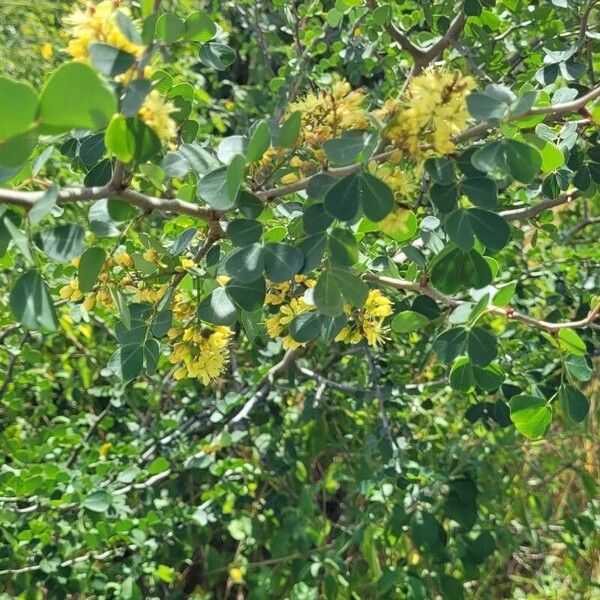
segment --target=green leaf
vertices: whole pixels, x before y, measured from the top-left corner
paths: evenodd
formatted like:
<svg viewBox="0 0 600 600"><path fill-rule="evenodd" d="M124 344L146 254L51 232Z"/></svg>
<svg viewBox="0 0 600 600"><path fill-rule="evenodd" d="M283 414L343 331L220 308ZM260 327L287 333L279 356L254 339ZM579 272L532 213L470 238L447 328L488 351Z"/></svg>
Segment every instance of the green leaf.
<svg viewBox="0 0 600 600"><path fill-rule="evenodd" d="M580 337L574 329L566 327L559 330L558 337L559 346L562 350L578 356L583 356L588 352L584 341Z"/></svg>
<svg viewBox="0 0 600 600"><path fill-rule="evenodd" d="M500 366L496 363L493 363L482 368L475 366L473 368L475 379L478 387L485 391L492 392L498 389L504 380L505 376L504 372Z"/></svg>
<svg viewBox="0 0 600 600"><path fill-rule="evenodd" d="M226 181L226 189L228 197L236 200L245 176L246 166L245 157L239 154L234 156L227 168Z"/></svg>
<svg viewBox="0 0 600 600"><path fill-rule="evenodd" d="M552 409L544 398L537 397L524 394L513 396L510 401L510 416L517 430L524 435L531 439L543 437L551 424L552 418Z"/></svg>
<svg viewBox="0 0 600 600"><path fill-rule="evenodd" d="M525 183L530 183L536 176L539 172L542 164L542 159L540 154L537 149L528 144L514 140L508 140L504 145L505 171L518 181Z"/></svg>
<svg viewBox="0 0 600 600"><path fill-rule="evenodd" d="M443 213L449 213L455 210L458 197L458 189L456 185L444 186L435 183L430 186L429 194L432 201L438 210Z"/></svg>
<svg viewBox="0 0 600 600"><path fill-rule="evenodd" d="M474 327L468 332L467 350L470 360L474 365L484 367L497 357L497 339L492 333L480 327Z"/></svg>
<svg viewBox="0 0 600 600"><path fill-rule="evenodd" d="M230 325L234 323L237 317L237 311L233 303L227 295L225 288L219 286L208 296L201 301L198 307L198 316L204 321L218 325Z"/></svg>
<svg viewBox="0 0 600 600"><path fill-rule="evenodd" d="M310 235L311 234L318 233L326 231L333 222L333 218L327 211L322 203L318 203L310 206L304 210L303 217L303 227L305 232Z"/></svg>
<svg viewBox="0 0 600 600"><path fill-rule="evenodd" d="M118 26L121 31L129 41L135 44L141 45L143 43L142 38L139 32L129 17L119 10L117 10L114 15L115 20Z"/></svg>
<svg viewBox="0 0 600 600"><path fill-rule="evenodd" d="M256 125L248 143L246 154L247 161L251 163L259 160L270 146L271 139L268 124L264 120L258 122Z"/></svg>
<svg viewBox="0 0 600 600"><path fill-rule="evenodd" d="M472 365L468 358L464 356L461 356L454 361L450 373L449 379L451 387L456 390L466 392L475 386L475 378Z"/></svg>
<svg viewBox="0 0 600 600"><path fill-rule="evenodd" d="M463 250L469 250L473 247L474 241L474 236L471 224L470 216L468 211L463 209L457 209L448 215L444 224L446 230L450 239Z"/></svg>
<svg viewBox="0 0 600 600"><path fill-rule="evenodd" d="M385 218L393 209L395 205L393 192L388 185L376 177L367 172L363 172L359 177L359 187L358 189L360 201L364 214L372 221L377 222Z"/></svg>
<svg viewBox="0 0 600 600"><path fill-rule="evenodd" d="M29 329L36 330L41 328L53 331L57 329L58 323L56 312L48 291L46 284L38 272L33 269L22 274L11 290L9 298L9 305L15 319Z"/></svg>
<svg viewBox="0 0 600 600"><path fill-rule="evenodd" d="M105 86L92 68L79 62L68 62L59 67L49 79L42 92L40 100L40 119L43 125L55 131L63 131L75 128L96 130L106 126L117 109L117 103L114 94Z"/></svg>
<svg viewBox="0 0 600 600"><path fill-rule="evenodd" d="M295 247L283 244L275 243L268 243L263 248L264 265L267 278L274 283L278 283L288 280L300 271L304 262L304 256L301 250Z"/></svg>
<svg viewBox="0 0 600 600"><path fill-rule="evenodd" d="M111 504L111 497L106 490L98 490L91 493L83 500L82 505L85 508L93 512L100 513L106 513Z"/></svg>
<svg viewBox="0 0 600 600"><path fill-rule="evenodd" d="M160 15L156 23L155 32L156 39L168 44L176 42L184 33L186 30L186 25L181 19L174 14L169 12L167 12Z"/></svg>
<svg viewBox="0 0 600 600"><path fill-rule="evenodd" d="M135 144L134 160L139 163L145 162L154 159L161 152L162 146L161 142L154 130L140 119L136 117L127 119L127 126L133 137Z"/></svg>
<svg viewBox="0 0 600 600"><path fill-rule="evenodd" d="M250 282L259 278L262 274L265 268L265 248L260 244L255 243L235 249L228 256L225 261L225 267L230 276L234 277L242 282Z"/></svg>
<svg viewBox="0 0 600 600"><path fill-rule="evenodd" d="M464 180L461 185L463 192L475 206L482 208L490 209L495 207L497 203L497 188L496 184L492 179L485 177L473 177Z"/></svg>
<svg viewBox="0 0 600 600"><path fill-rule="evenodd" d="M358 246L355 237L351 231L345 229L335 228L328 237L328 246L332 262L339 265L348 266L354 265L358 259Z"/></svg>
<svg viewBox="0 0 600 600"><path fill-rule="evenodd" d="M425 168L431 179L436 184L446 186L454 185L454 168L451 160L445 157L440 157L438 158L428 158L425 163Z"/></svg>
<svg viewBox="0 0 600 600"><path fill-rule="evenodd" d="M289 330L290 334L294 340L300 343L305 343L314 340L320 335L321 331L323 316L313 311L309 311L299 315L293 319L289 326Z"/></svg>
<svg viewBox="0 0 600 600"><path fill-rule="evenodd" d="M225 137L219 144L217 150L217 156L220 161L225 164L229 165L237 155L245 155L247 151L249 141L246 136L238 135Z"/></svg>
<svg viewBox="0 0 600 600"><path fill-rule="evenodd" d="M145 99L153 87L150 80L138 78L140 79L135 79L129 83L123 97L121 110L125 117L135 117L138 113Z"/></svg>
<svg viewBox="0 0 600 600"><path fill-rule="evenodd" d="M301 114L300 111L294 111L282 125L279 130L277 145L286 148L294 148L299 135L302 122Z"/></svg>
<svg viewBox="0 0 600 600"><path fill-rule="evenodd" d="M79 262L78 275L79 288L82 293L86 293L92 291L97 281L107 254L104 249L100 247L90 247L82 254Z"/></svg>
<svg viewBox="0 0 600 600"><path fill-rule="evenodd" d="M468 213L472 230L481 242L491 251L497 251L503 248L507 244L510 237L510 229L504 218L497 213L480 208L473 208L468 210Z"/></svg>
<svg viewBox="0 0 600 600"><path fill-rule="evenodd" d="M583 422L588 414L590 407L589 401L581 391L569 384L562 384L558 390L559 400L563 411L568 417L577 422Z"/></svg>
<svg viewBox="0 0 600 600"><path fill-rule="evenodd" d="M304 263L301 272L305 274L317 269L321 262L325 251L327 240L327 236L323 233L316 233L305 238L298 243L298 247L304 256Z"/></svg>
<svg viewBox="0 0 600 600"><path fill-rule="evenodd" d="M150 338L145 341L143 349L145 372L151 376L156 373L160 356L160 345L157 340Z"/></svg>
<svg viewBox="0 0 600 600"><path fill-rule="evenodd" d="M314 291L314 302L321 313L332 316L337 316L343 312L343 300L335 278L329 269L322 272L317 281Z"/></svg>
<svg viewBox="0 0 600 600"><path fill-rule="evenodd" d="M342 296L342 298L354 306L359 308L363 306L367 299L369 291L368 285L356 275L349 270L337 268L332 268L329 273Z"/></svg>
<svg viewBox="0 0 600 600"><path fill-rule="evenodd" d="M341 138L334 139L323 142L322 146L330 163L337 166L344 166L356 163L364 159L363 152L366 150L372 136L372 132L368 132L357 130L351 130L343 133Z"/></svg>
<svg viewBox="0 0 600 600"><path fill-rule="evenodd" d="M28 218L31 224L34 225L40 222L45 216L49 215L57 204L58 194L58 187L54 185L44 192L44 193L35 203L28 214Z"/></svg>
<svg viewBox="0 0 600 600"><path fill-rule="evenodd" d="M493 305L502 308L507 306L510 302L516 290L517 284L516 282L510 282L498 290L493 297L492 302Z"/></svg>
<svg viewBox="0 0 600 600"><path fill-rule="evenodd" d="M150 475L156 475L163 472L167 471L170 467L169 463L164 457L160 456L155 459L150 464L147 469Z"/></svg>
<svg viewBox="0 0 600 600"><path fill-rule="evenodd" d="M109 360L108 368L125 381L129 381L134 379L140 375L144 369L144 347L140 344L129 344L121 347L113 354Z"/></svg>
<svg viewBox="0 0 600 600"><path fill-rule="evenodd" d="M565 359L565 364L568 374L579 381L586 382L591 380L593 374L593 370L589 365L585 356L570 354L569 353Z"/></svg>
<svg viewBox="0 0 600 600"><path fill-rule="evenodd" d="M198 188L198 198L206 202L213 208L217 210L227 210L235 206L236 197L230 197L228 185L228 167L223 166L213 170L207 173L200 181Z"/></svg>
<svg viewBox="0 0 600 600"><path fill-rule="evenodd" d="M0 166L5 167L16 167L20 165L29 158L31 153L37 144L38 134L36 131L30 131L25 133L14 136L4 141L0 140Z"/></svg>
<svg viewBox="0 0 600 600"><path fill-rule="evenodd" d="M236 246L245 246L259 242L262 235L263 229L262 224L255 220L245 219L235 219L230 221L227 227L227 235Z"/></svg>
<svg viewBox="0 0 600 600"><path fill-rule="evenodd" d="M406 310L397 314L392 321L391 326L392 330L397 333L409 333L421 329L429 323L429 318L421 313L410 310Z"/></svg>
<svg viewBox="0 0 600 600"><path fill-rule="evenodd" d="M185 39L192 41L203 42L207 42L211 40L215 37L217 30L216 26L212 19L203 10L199 10L192 13L185 19Z"/></svg>
<svg viewBox="0 0 600 600"><path fill-rule="evenodd" d="M458 248L454 248L436 258L430 272L431 283L439 290L445 293L452 294L464 287L471 287L479 289L489 284L492 279L492 273L489 264L481 255L474 250L470 250L466 253Z"/></svg>
<svg viewBox="0 0 600 600"><path fill-rule="evenodd" d="M187 229L180 234L169 248L169 253L174 256L178 255L185 251L198 232L197 228L192 227L192 228Z"/></svg>
<svg viewBox="0 0 600 600"><path fill-rule="evenodd" d="M105 75L113 78L129 70L135 64L135 57L129 53L118 48L107 44L94 42L88 45L88 50L92 64L98 71Z"/></svg>
<svg viewBox="0 0 600 600"><path fill-rule="evenodd" d="M498 163L502 164L503 146L501 142L495 141L484 145L471 155L471 162L473 166L476 169L485 173L493 172L500 168Z"/></svg>
<svg viewBox="0 0 600 600"><path fill-rule="evenodd" d="M344 221L352 221L357 215L361 206L364 213L371 221L378 222L387 216L393 209L395 204L393 193L387 184L368 172L349 175L340 180L325 193L324 203L326 210L334 217Z"/></svg>
<svg viewBox="0 0 600 600"><path fill-rule="evenodd" d="M352 221L358 214L360 203L359 188L360 182L358 174L352 174L343 178L334 184L326 193L324 199L324 205L329 214L338 219L344 221Z"/></svg>
<svg viewBox="0 0 600 600"><path fill-rule="evenodd" d="M254 312L263 307L264 303L266 288L264 279L261 278L251 282L242 282L236 279L230 280L226 287L226 292L235 305L241 310L248 312Z"/></svg>
<svg viewBox="0 0 600 600"><path fill-rule="evenodd" d="M0 77L0 98L2 98L0 105L0 142L16 135L26 132L33 124L37 115L38 107L38 98L32 87L25 83L17 82L5 77Z"/></svg>
<svg viewBox="0 0 600 600"><path fill-rule="evenodd" d="M135 153L135 137L128 127L126 119L121 115L115 115L111 121L105 132L105 136L104 141L107 148L122 162L127 163L131 161Z"/></svg>
<svg viewBox="0 0 600 600"><path fill-rule="evenodd" d="M467 106L470 113L473 117L481 121L498 122L504 117L507 112L510 104L500 98L491 96L485 93L472 92L467 97Z"/></svg>
<svg viewBox="0 0 600 600"><path fill-rule="evenodd" d="M165 336L168 332L172 325L173 316L173 312L169 309L164 309L157 312L152 322L151 331L154 336L158 338Z"/></svg>
<svg viewBox="0 0 600 600"><path fill-rule="evenodd" d="M448 330L442 333L434 340L432 348L437 354L440 360L447 364L453 362L455 358L464 353L466 347L468 334L466 329L462 327L456 327Z"/></svg>
<svg viewBox="0 0 600 600"><path fill-rule="evenodd" d="M80 255L83 249L85 233L84 229L80 225L68 223L55 226L55 227L41 231L35 237L36 243L43 252L47 254L49 258L62 262L68 262L75 257Z"/></svg>
<svg viewBox="0 0 600 600"><path fill-rule="evenodd" d="M199 53L200 61L207 67L220 71L227 69L236 59L236 54L234 50L225 44L214 42L209 42L202 46Z"/></svg>

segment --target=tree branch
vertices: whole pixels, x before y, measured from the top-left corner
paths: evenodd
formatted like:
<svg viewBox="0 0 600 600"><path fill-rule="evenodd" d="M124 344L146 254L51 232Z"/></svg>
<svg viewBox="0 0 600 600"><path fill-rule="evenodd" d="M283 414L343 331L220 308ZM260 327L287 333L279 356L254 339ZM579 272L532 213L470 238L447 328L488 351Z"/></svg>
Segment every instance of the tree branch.
<svg viewBox="0 0 600 600"><path fill-rule="evenodd" d="M560 322L559 323L536 319L511 308L502 308L489 305L485 312L502 316L509 320L522 322L530 326L553 333L565 328L584 328L590 326L600 315L600 303L584 318L579 320ZM370 274L366 274L364 279L400 290L412 291L429 296L441 304L453 308L464 304L464 302L443 294L427 284L389 277Z"/></svg>

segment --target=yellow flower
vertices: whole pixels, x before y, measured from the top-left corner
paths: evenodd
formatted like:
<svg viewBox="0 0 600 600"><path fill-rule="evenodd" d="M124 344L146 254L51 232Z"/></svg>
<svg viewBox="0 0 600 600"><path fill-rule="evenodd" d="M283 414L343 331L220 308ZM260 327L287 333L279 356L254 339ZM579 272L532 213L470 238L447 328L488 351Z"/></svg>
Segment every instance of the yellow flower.
<svg viewBox="0 0 600 600"><path fill-rule="evenodd" d="M184 363L174 371L174 376L177 380L188 377L199 378L204 385L208 385L219 377L224 370L229 356L228 344L232 333L230 328L223 326L217 326L211 331L205 331L195 326L191 326L184 329L176 328L172 329L167 333L170 339L181 337L182 341L174 344L168 360L173 364Z"/></svg>
<svg viewBox="0 0 600 600"><path fill-rule="evenodd" d="M294 173L289 173L280 178L280 182L285 185L293 183L297 181L298 181L299 177Z"/></svg>
<svg viewBox="0 0 600 600"><path fill-rule="evenodd" d="M53 46L48 42L47 42L42 45L41 50L40 52L43 59L48 61L52 59L54 52L53 50Z"/></svg>
<svg viewBox="0 0 600 600"><path fill-rule="evenodd" d="M367 112L364 107L366 96L362 90L353 90L347 81L339 81L333 84L330 92L310 93L302 99L291 104L288 110L288 115L299 110L302 115L301 146L311 151L315 160L322 161L324 156L321 146L322 142L339 136L342 131L354 129L369 129L369 120Z"/></svg>
<svg viewBox="0 0 600 600"><path fill-rule="evenodd" d="M134 263L132 257L126 252L122 252L115 256L115 262L120 266L124 268L128 268L130 269L134 267Z"/></svg>
<svg viewBox="0 0 600 600"><path fill-rule="evenodd" d="M188 271L194 269L196 266L195 262L189 258L181 257L180 259L180 263L181 267L183 270Z"/></svg>
<svg viewBox="0 0 600 600"><path fill-rule="evenodd" d="M431 142L435 151L445 155L454 151L454 146L451 137L464 129L469 115L466 104L466 98L470 90L476 86L473 79L458 72L436 69L429 69L411 80L406 92L406 106L397 112L386 133L389 141L402 148L412 156L418 158L422 155L421 144Z"/></svg>
<svg viewBox="0 0 600 600"><path fill-rule="evenodd" d="M81 300L83 297L83 293L79 290L78 279L73 279L68 284L64 286L60 289L59 294L60 298L64 300L70 300L74 302Z"/></svg>
<svg viewBox="0 0 600 600"><path fill-rule="evenodd" d="M234 584L238 584L243 582L244 580L245 568L237 566L230 566L228 570L228 574L230 579Z"/></svg>
<svg viewBox="0 0 600 600"><path fill-rule="evenodd" d="M382 220L378 224L379 229L385 233L391 235L400 233L404 235L409 232L409 228L407 224L411 214L410 210L398 207L397 207Z"/></svg>
<svg viewBox="0 0 600 600"><path fill-rule="evenodd" d="M146 97L138 113L140 118L151 128L162 141L170 141L176 137L177 133L177 125L170 115L177 110L176 106L170 101L163 98L157 90L152 90Z"/></svg>
<svg viewBox="0 0 600 600"><path fill-rule="evenodd" d="M121 6L112 0L104 0L98 4L88 3L85 9L77 8L65 21L71 28L71 39L67 47L67 51L74 59L89 62L89 54L88 47L90 43L99 42L111 45L131 54L138 59L144 51L144 46L133 43L123 34L116 20L117 7L125 16L131 16L128 7Z"/></svg>
<svg viewBox="0 0 600 600"><path fill-rule="evenodd" d="M143 258L147 261L153 263L158 263L159 261L159 256L157 251L153 248L148 248L143 254Z"/></svg>
<svg viewBox="0 0 600 600"><path fill-rule="evenodd" d="M298 315L314 309L314 306L308 305L303 298L299 297L290 299L289 304L280 306L278 312L274 315L265 320L265 324L269 337L274 338L280 337L290 324ZM293 349L304 345L297 342L290 336L286 333L283 344L285 349Z"/></svg>
<svg viewBox="0 0 600 600"><path fill-rule="evenodd" d="M99 450L99 456L102 458L106 458L109 452L112 447L112 443L108 442L102 444Z"/></svg>
<svg viewBox="0 0 600 600"><path fill-rule="evenodd" d="M96 293L90 293L88 295L83 303L83 307L88 311L92 310L95 306L97 297Z"/></svg>
<svg viewBox="0 0 600 600"><path fill-rule="evenodd" d="M385 336L387 329L383 323L386 317L392 314L392 302L378 290L370 290L364 306L344 327L336 337L335 341L353 344L358 344L362 339L366 339L367 343L372 346L376 346L385 340Z"/></svg>

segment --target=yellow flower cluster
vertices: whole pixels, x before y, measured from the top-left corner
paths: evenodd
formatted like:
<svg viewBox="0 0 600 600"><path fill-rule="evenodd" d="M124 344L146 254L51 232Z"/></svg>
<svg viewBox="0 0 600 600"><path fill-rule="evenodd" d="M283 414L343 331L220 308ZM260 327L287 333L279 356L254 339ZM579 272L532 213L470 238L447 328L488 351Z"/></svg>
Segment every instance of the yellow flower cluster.
<svg viewBox="0 0 600 600"><path fill-rule="evenodd" d="M387 131L387 136L390 141L413 157L419 157L422 152L421 147L424 142L429 142L434 150L442 154L449 154L455 150L451 137L464 129L469 115L466 104L467 94L476 86L473 78L457 72L429 69L411 80L406 93L406 106L397 112Z"/></svg>
<svg viewBox="0 0 600 600"><path fill-rule="evenodd" d="M396 200L407 199L413 197L417 194L419 186L419 180L422 174L422 165L416 165L411 162L405 161L401 164L394 164L393 162L379 163L375 161L371 161L368 166L370 172L383 181L393 190Z"/></svg>
<svg viewBox="0 0 600 600"><path fill-rule="evenodd" d="M292 298L288 304L281 304L277 313L266 320L265 323L268 335L272 338L283 337L283 345L284 349L295 349L304 345L298 342L289 334L288 329L290 324L298 315L315 309L315 306L307 304L301 296L297 298Z"/></svg>
<svg viewBox="0 0 600 600"><path fill-rule="evenodd" d="M116 13L117 9L127 16L131 16L128 7L121 6L121 2L114 0L104 0L95 5L89 1L84 9L78 8L66 19L66 23L71 27L72 38L67 47L67 51L74 59L89 62L89 53L88 48L91 43L100 42L116 47L139 58L144 50L144 46L133 43L123 34L116 20Z"/></svg>
<svg viewBox="0 0 600 600"><path fill-rule="evenodd" d="M386 317L392 314L392 304L389 298L376 289L374 289L369 292L367 299L363 308L354 315L352 320L341 331L334 340L352 344L358 344L364 337L369 345L376 346L384 341L387 329L384 325L384 321ZM348 305L345 309L347 315L351 315L351 309Z"/></svg>
<svg viewBox="0 0 600 600"><path fill-rule="evenodd" d="M316 308L306 303L301 295L306 289L316 286L315 280L304 275L296 275L293 282L271 283L267 291L265 301L267 305L279 307L275 314L266 319L265 323L268 335L272 338L283 337L283 348L288 349L294 349L303 345L292 338L288 329L291 322L298 315Z"/></svg>
<svg viewBox="0 0 600 600"><path fill-rule="evenodd" d="M131 12L117 0L103 0L98 4L88 3L84 9L77 8L66 21L71 27L71 39L67 47L67 51L75 60L90 62L89 45L98 42L105 43L129 53L139 59L144 51L145 47L132 42L124 35L119 26L116 17L117 10L129 17ZM177 134L177 125L170 115L178 110L172 101L164 99L157 90L152 90L146 97L139 111L139 116L148 126L152 128L160 139L167 142L173 140ZM117 78L120 81L129 81L134 75L135 67ZM149 66L145 68L144 75L149 76L152 70Z"/></svg>
<svg viewBox="0 0 600 600"><path fill-rule="evenodd" d="M316 159L322 161L326 157L320 146L324 141L339 137L342 131L356 129L369 129L369 121L368 114L364 106L366 99L364 92L360 90L352 90L350 84L344 80L334 84L330 92L310 93L301 100L290 104L288 111L289 115L299 110L302 116L301 143L303 148L310 147Z"/></svg>
<svg viewBox="0 0 600 600"><path fill-rule="evenodd" d="M178 110L173 102L164 99L157 90L152 90L146 97L138 113L140 118L151 128L161 140L167 142L173 140L177 134L177 124L170 115Z"/></svg>
<svg viewBox="0 0 600 600"><path fill-rule="evenodd" d="M185 328L172 328L168 333L170 340L180 340L174 343L169 360L172 364L181 364L174 373L174 378L178 380L185 378L199 378L205 386L219 378L225 368L229 355L228 344L233 331L227 326L215 326L213 330L204 330L199 327L190 326Z"/></svg>
<svg viewBox="0 0 600 600"><path fill-rule="evenodd" d="M114 307L114 302L110 293L108 286L110 278L110 270L113 265L113 259L107 258L104 262L102 269L99 275L95 291L88 294L82 304L85 309L91 311L97 303L108 308ZM73 302L77 302L83 299L84 295L79 288L79 283L76 277L58 291L61 299ZM77 257L71 261L72 266L78 268L80 259Z"/></svg>

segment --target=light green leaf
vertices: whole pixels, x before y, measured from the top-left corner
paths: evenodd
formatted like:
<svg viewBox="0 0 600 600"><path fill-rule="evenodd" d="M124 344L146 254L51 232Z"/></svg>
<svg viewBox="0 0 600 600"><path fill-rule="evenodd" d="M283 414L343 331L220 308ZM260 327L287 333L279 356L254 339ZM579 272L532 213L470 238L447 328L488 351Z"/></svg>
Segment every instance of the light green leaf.
<svg viewBox="0 0 600 600"><path fill-rule="evenodd" d="M552 421L552 409L544 398L537 397L524 394L511 397L510 403L510 416L517 430L528 438L532 439L543 437L548 429Z"/></svg>

